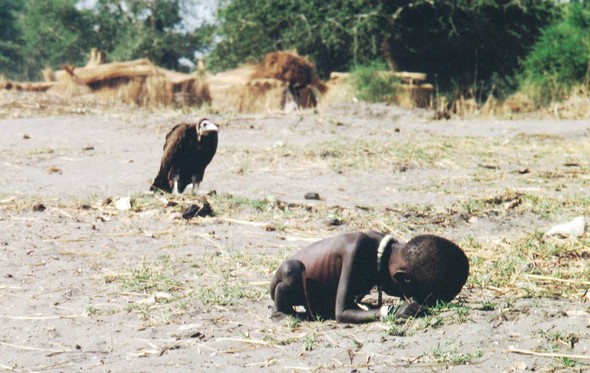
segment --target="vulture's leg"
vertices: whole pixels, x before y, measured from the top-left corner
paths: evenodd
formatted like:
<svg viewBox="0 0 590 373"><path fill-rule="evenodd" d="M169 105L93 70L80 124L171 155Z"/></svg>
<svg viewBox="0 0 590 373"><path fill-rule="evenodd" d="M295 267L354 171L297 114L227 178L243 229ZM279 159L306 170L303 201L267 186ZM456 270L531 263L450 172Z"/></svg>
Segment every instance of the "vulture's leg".
<svg viewBox="0 0 590 373"><path fill-rule="evenodd" d="M192 176L192 194L195 195L197 194L200 186L200 182L195 181L197 180L195 176Z"/></svg>
<svg viewBox="0 0 590 373"><path fill-rule="evenodd" d="M172 190L172 194L177 195L179 195L180 194L178 188L178 177L175 177L174 180L173 188Z"/></svg>

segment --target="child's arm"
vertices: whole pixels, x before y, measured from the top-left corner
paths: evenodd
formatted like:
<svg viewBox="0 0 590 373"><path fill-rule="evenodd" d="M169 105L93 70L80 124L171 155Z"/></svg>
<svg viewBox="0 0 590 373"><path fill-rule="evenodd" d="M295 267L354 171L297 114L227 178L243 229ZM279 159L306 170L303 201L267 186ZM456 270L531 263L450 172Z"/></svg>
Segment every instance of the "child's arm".
<svg viewBox="0 0 590 373"><path fill-rule="evenodd" d="M354 302L354 298L355 294L349 294L351 291L351 280L354 263L354 257L353 252L348 252L348 255L343 256L342 270L341 271L336 297L335 312L335 317L337 322L350 323L363 323L377 320L383 317L380 308L365 310L359 309L357 305ZM354 279L357 281L367 281L366 277Z"/></svg>
<svg viewBox="0 0 590 373"><path fill-rule="evenodd" d="M346 323L362 323L374 321L385 318L391 313L395 313L396 317L406 318L416 316L422 309L422 305L417 302L412 298L408 299L408 302L395 309L389 306L366 310L359 308L355 302L355 297L361 294L353 294L352 288L359 289L371 289L375 284L371 281L372 276L367 273L360 274L357 270L356 275L353 274L355 265L363 267L363 263L355 263L355 257L358 261L358 257L355 253L359 246L358 243L355 248L346 252L342 257L343 262L336 295L335 314L336 321ZM355 286L351 284L354 280Z"/></svg>

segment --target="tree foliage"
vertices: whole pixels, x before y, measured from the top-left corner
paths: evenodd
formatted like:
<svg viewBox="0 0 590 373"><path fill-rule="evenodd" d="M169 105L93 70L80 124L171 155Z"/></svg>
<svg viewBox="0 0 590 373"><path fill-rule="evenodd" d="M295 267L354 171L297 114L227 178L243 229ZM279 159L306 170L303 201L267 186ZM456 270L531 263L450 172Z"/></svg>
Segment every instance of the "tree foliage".
<svg viewBox="0 0 590 373"><path fill-rule="evenodd" d="M57 67L64 63L71 64L81 63L90 49L94 45L89 14L76 9L77 0L56 0L52 1L38 0L25 0L24 8L20 18L20 25L25 43L23 47L25 75L31 79L40 78L40 69L46 66Z"/></svg>
<svg viewBox="0 0 590 373"><path fill-rule="evenodd" d="M372 61L379 55L378 42L379 27L383 22L381 1L375 0L359 1L281 0L234 0L219 9L218 15L219 28L218 35L221 40L215 47L209 57L209 64L219 70L234 67L240 63L254 60L271 51L295 49L301 54L310 56L317 65L320 75L325 76L331 71L345 71L355 62L360 63Z"/></svg>
<svg viewBox="0 0 590 373"><path fill-rule="evenodd" d="M184 70L188 69L179 60L184 57L191 62L194 58L194 52L200 49L204 50L209 44L212 26L206 25L189 31L180 15L195 0L99 0L90 8L83 8L81 0L0 0L0 20L3 26L1 32L8 35L0 39L0 73L30 79L40 78L40 70L47 66L56 68L63 64L84 65L91 48L97 48L103 52L108 61L148 58L157 64L171 69Z"/></svg>
<svg viewBox="0 0 590 373"><path fill-rule="evenodd" d="M171 69L185 69L178 63L181 58L194 60L194 51L206 47L208 43L211 26L205 26L194 32L188 32L184 26L180 15L181 5L178 0L130 0L123 2L116 0L99 0L94 10L95 26L99 41L98 48L107 52L112 60L126 60L145 57L159 65Z"/></svg>
<svg viewBox="0 0 590 373"><path fill-rule="evenodd" d="M566 97L574 86L584 83L588 84L590 63L590 3L570 3L562 8L562 17L557 21L544 29L539 39L533 47L531 52L524 61L523 86L532 88L533 95L541 101L556 100Z"/></svg>
<svg viewBox="0 0 590 373"><path fill-rule="evenodd" d="M551 19L554 2L532 0L510 1L480 0L426 0L416 1L398 0L308 1L288 0L232 0L219 10L219 36L221 40L212 52L210 63L221 69L232 67L243 61L260 58L264 53L279 49L296 49L300 54L307 55L315 62L321 75L325 77L332 70L347 70L356 64L365 64L378 59L399 70L426 72L445 91L455 88L464 94L477 85L487 91L503 77L513 76L519 60L524 57L543 26Z"/></svg>
<svg viewBox="0 0 590 373"><path fill-rule="evenodd" d="M22 42L22 35L17 23L17 13L22 10L22 3L11 0L0 0L0 22L2 23L2 27L0 27L0 65L6 74L14 74L19 71L22 60L22 55L19 47Z"/></svg>
<svg viewBox="0 0 590 373"><path fill-rule="evenodd" d="M493 1L489 0L477 1L462 0L454 2L453 1L417 1L398 8L391 18L388 45L393 54L396 67L402 70L413 70L427 73L431 78L435 78L440 89L447 92L454 91L459 94L469 94L479 97L478 91L486 93L496 90L505 90L519 68L519 60L525 57L543 27L549 23L552 18L554 5L552 1L523 0L519 1Z"/></svg>
<svg viewBox="0 0 590 373"><path fill-rule="evenodd" d="M425 72L440 91L481 97L479 92L501 94L515 86L516 76L524 59L528 81L537 82L582 79L586 77L588 46L588 5L559 6L553 0L333 0L220 0L214 36L212 25L204 25L194 30L188 30L182 16L201 0L97 0L88 8L79 0L0 0L0 73L34 79L45 65L56 68L63 64L84 64L89 50L94 47L102 51L108 61L148 58L157 64L171 69L184 70L181 59L194 60L194 51L209 52L208 66L214 70L228 69L245 62L259 60L264 54L276 50L294 50L309 57L316 65L320 76L326 78L331 71L348 71L360 65L374 66L374 62L399 70ZM572 9L559 23L544 31L531 56L526 57L543 29L561 14L554 9Z"/></svg>

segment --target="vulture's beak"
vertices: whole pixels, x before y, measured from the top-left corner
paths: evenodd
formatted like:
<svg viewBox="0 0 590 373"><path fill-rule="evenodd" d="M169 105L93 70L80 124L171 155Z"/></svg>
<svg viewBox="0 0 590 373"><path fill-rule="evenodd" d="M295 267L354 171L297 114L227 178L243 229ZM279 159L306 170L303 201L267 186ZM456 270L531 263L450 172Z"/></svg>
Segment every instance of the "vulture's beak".
<svg viewBox="0 0 590 373"><path fill-rule="evenodd" d="M201 120L200 127L200 131L199 131L201 136L205 136L212 132L218 132L219 128L216 124L211 121L207 119L206 119L202 121Z"/></svg>

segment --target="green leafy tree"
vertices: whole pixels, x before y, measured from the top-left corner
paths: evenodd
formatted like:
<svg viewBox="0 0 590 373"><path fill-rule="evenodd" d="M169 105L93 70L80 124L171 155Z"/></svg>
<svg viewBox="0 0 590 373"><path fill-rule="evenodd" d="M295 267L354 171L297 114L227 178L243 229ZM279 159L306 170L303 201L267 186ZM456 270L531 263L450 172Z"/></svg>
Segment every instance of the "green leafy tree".
<svg viewBox="0 0 590 373"><path fill-rule="evenodd" d="M130 0L126 1L112 0L99 0L94 11L96 19L96 25L95 29L98 35L98 48L108 53L110 59L117 60L126 60L138 58L148 58L160 66L172 69L183 69L178 60L183 57L189 60L193 60L195 50L207 48L211 33L209 25L204 25L192 31L187 30L180 15L182 2L175 0Z"/></svg>
<svg viewBox="0 0 590 373"><path fill-rule="evenodd" d="M40 78L40 69L46 66L55 68L65 63L70 64L79 64L83 63L89 50L95 44L92 33L90 13L77 9L78 0L25 0L24 8L20 18L20 27L22 31L24 42L23 51L26 76L30 79Z"/></svg>
<svg viewBox="0 0 590 373"><path fill-rule="evenodd" d="M366 1L272 0L233 0L220 8L218 16L219 27L217 33L221 40L215 47L209 57L209 64L218 70L234 67L241 63L258 59L266 53L276 50L296 49L300 54L309 56L316 64L320 75L325 76L331 71L348 69L352 64L372 61L379 56L379 30L384 21L381 2L370 0Z"/></svg>
<svg viewBox="0 0 590 373"><path fill-rule="evenodd" d="M22 36L17 21L17 14L22 8L22 3L11 0L0 0L0 21L2 25L0 28L0 73L8 77L14 77L18 76L22 69L22 55L20 49L22 42Z"/></svg>
<svg viewBox="0 0 590 373"><path fill-rule="evenodd" d="M326 77L331 70L347 70L358 64L368 64L374 60L379 60L398 70L426 72L442 90L475 95L474 86L486 92L508 86L518 67L519 59L523 58L539 33L552 17L553 1L523 0L519 1L473 0L452 1L448 0L360 0L338 1L300 0L234 0L223 5L218 14L220 41L210 54L210 62L216 69L226 69L248 60L258 59L268 51L295 49L301 54L309 56L316 64L321 76Z"/></svg>
<svg viewBox="0 0 590 373"><path fill-rule="evenodd" d="M562 11L562 16L558 21L544 29L539 39L533 47L531 52L524 61L524 70L522 84L525 90L529 90L540 103L546 103L551 100L559 100L566 97L574 86L582 84L588 84L590 63L590 3L571 3L563 6Z"/></svg>
<svg viewBox="0 0 590 373"><path fill-rule="evenodd" d="M192 61L196 50L207 48L211 33L209 24L190 31L184 26L181 11L192 4L194 0L99 0L90 8L82 8L79 0L22 0L22 7L15 10L19 15L17 28L21 30L23 42L22 55L24 60L25 74L28 79L40 78L40 70L47 66L55 69L64 64L85 65L90 48L97 48L104 53L108 61L148 58L158 65L177 70L189 68L180 64L179 60L183 57Z"/></svg>
<svg viewBox="0 0 590 373"><path fill-rule="evenodd" d="M442 91L472 96L479 98L494 90L501 96L516 87L514 77L519 68L519 61L524 58L540 33L541 28L545 26L553 19L554 1L521 0L517 2L484 0L477 1L465 0L454 1L430 0L410 2L398 8L390 18L388 44L398 69L424 72L434 79Z"/></svg>

